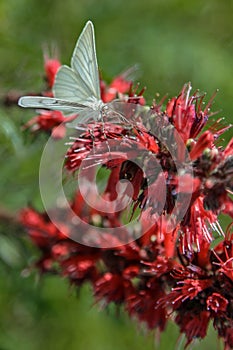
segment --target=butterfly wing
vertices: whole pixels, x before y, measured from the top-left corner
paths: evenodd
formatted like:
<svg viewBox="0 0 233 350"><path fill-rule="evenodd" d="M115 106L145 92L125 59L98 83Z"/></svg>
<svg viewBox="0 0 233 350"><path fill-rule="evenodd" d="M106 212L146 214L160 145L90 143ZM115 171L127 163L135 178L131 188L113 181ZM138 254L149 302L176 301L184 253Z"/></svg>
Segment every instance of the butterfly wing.
<svg viewBox="0 0 233 350"><path fill-rule="evenodd" d="M71 112L78 113L86 109L87 110L89 109L88 106L74 102L60 99L47 97L39 96L24 96L19 99L18 104L19 106L29 108L41 108L53 110L58 110L71 113Z"/></svg>
<svg viewBox="0 0 233 350"><path fill-rule="evenodd" d="M90 93L98 99L100 99L100 87L98 66L97 61L95 44L94 27L92 22L88 21L84 28L82 33L79 38L72 57L71 62L71 66L73 70L78 72L83 81L86 82L90 90Z"/></svg>
<svg viewBox="0 0 233 350"><path fill-rule="evenodd" d="M108 104L108 113L107 111L108 121L109 121L116 124L122 124L126 126L135 126L142 123L142 121L146 121L149 118L150 114L150 110L148 107L140 105L141 104L130 103L118 100L115 100L109 103Z"/></svg>
<svg viewBox="0 0 233 350"><path fill-rule="evenodd" d="M95 102L100 100L100 87L99 76L95 45L94 28L92 22L88 21L79 37L72 56L71 63L71 68L67 66L62 66L57 73L53 90L55 97L61 99L86 105L89 107Z"/></svg>
<svg viewBox="0 0 233 350"><path fill-rule="evenodd" d="M87 124L95 122L99 117L100 113L101 112L93 110L89 108L85 110L83 110L79 113L78 118L66 124L67 126L67 127L76 129L83 125L84 126L84 130L83 128L82 131L87 129ZM78 124L77 122L78 120Z"/></svg>

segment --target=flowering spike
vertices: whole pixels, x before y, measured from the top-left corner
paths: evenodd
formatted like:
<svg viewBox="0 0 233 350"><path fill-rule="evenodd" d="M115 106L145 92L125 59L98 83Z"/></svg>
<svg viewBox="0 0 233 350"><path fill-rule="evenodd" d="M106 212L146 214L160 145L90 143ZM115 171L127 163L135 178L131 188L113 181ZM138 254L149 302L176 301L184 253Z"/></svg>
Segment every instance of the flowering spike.
<svg viewBox="0 0 233 350"><path fill-rule="evenodd" d="M76 124L73 136L63 142L69 147L65 157L66 175L77 181L76 173L84 176L84 186L81 181L70 202L70 213L58 207L53 211L62 212L60 225L49 217L48 213L39 213L31 207L22 211L20 221L42 254L36 265L41 273L55 273L67 278L77 288L87 281L91 284L95 298L105 306L112 302L125 308L129 315L146 324L148 328L162 333L169 319L173 319L187 339L185 348L192 343L194 338L204 338L210 321L225 344L225 350L233 348L233 323L232 308L233 262L232 223L225 232L219 222L219 214L226 214L233 217L232 183L233 165L233 139L229 142L225 149L217 144L216 139L230 127L222 125L222 117L211 126L206 123L214 113L210 111L217 90L203 108L206 94L191 90L191 83L185 84L178 96L170 99L163 110L166 95L158 102L154 100L151 107L145 105L144 93L146 88L139 89L139 84L133 85L131 69L115 77L109 85L100 77L101 99L109 109L114 105L113 100L117 98L124 110L112 109L113 120L104 115L103 120L87 124ZM43 110L24 126L33 130L50 132L54 138L65 137L67 121L75 119L77 115L66 117L60 112ZM60 62L45 55L45 69L49 90L53 86L54 78ZM101 191L96 191L95 170L97 166L101 173ZM82 238L74 241L72 227ZM219 244L214 240L217 235L223 240ZM53 95L51 89L40 95ZM85 223L85 230L80 229L79 222ZM125 199L129 200L126 206L121 206ZM120 116L120 121L116 122L114 118ZM87 121L90 112L87 108ZM99 228L102 234L98 236ZM203 133L204 126L208 127Z"/></svg>

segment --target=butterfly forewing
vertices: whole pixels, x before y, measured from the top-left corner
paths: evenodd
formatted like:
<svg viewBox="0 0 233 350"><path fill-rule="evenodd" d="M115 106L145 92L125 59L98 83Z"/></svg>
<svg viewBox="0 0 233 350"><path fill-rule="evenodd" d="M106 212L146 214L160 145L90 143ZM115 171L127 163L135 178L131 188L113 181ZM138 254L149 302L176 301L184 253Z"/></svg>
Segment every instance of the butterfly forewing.
<svg viewBox="0 0 233 350"><path fill-rule="evenodd" d="M71 67L74 71L78 73L81 79L83 84L87 86L89 90L89 96L94 96L98 100L100 100L100 87L98 66L96 54L95 42L94 29L92 22L88 21L85 26L78 40L72 56L71 63Z"/></svg>
<svg viewBox="0 0 233 350"><path fill-rule="evenodd" d="M82 103L90 107L94 106L100 99L100 88L97 59L96 56L94 32L93 24L89 21L88 21L83 30L78 40L73 53L71 61L71 68L67 66L62 66L57 73L53 90L55 97L75 102Z"/></svg>
<svg viewBox="0 0 233 350"><path fill-rule="evenodd" d="M24 96L19 99L18 103L21 107L32 108L40 108L54 110L58 110L69 113L78 113L83 110L88 108L87 106L75 102L54 98L39 96Z"/></svg>

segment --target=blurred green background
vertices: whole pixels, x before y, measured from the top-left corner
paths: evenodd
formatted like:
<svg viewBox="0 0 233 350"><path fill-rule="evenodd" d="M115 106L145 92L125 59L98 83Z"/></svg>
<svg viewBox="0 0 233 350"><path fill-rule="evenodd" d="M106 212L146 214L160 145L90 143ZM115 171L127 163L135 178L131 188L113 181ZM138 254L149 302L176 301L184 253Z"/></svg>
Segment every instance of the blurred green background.
<svg viewBox="0 0 233 350"><path fill-rule="evenodd" d="M0 0L0 74L1 78L0 91L1 102L8 91L17 90L23 93L30 91L40 91L44 88L42 47L57 45L62 62L68 64L77 38L86 21L90 18L95 24L98 61L103 76L108 82L114 76L135 63L139 63L141 68L141 86L147 85L146 97L150 103L156 93L172 95L177 95L185 82L191 81L193 87L207 92L207 100L216 89L220 89L212 110L220 110L218 116L225 116L229 124L232 115L233 67L232 63L233 51L233 0L180 1L174 0L115 1L73 0ZM35 272L29 275L26 269L36 258L37 252L27 239L22 231L11 219L19 209L29 204L41 209L41 204L38 183L38 168L42 149L46 139L45 135L35 137L26 132L22 133L20 126L34 115L34 111L27 111L14 107L8 108L1 105L0 116L0 157L1 161L0 184L0 307L1 311L0 326L0 350L38 350L42 348L60 350L68 349L73 350L164 349L174 349L176 344L177 328L171 324L163 336L159 347L153 334L147 334L122 313L116 316L115 310L99 311L97 306L93 306L90 288L86 285L77 296L66 281L53 276L48 276L39 280ZM215 335L211 329L208 338L194 347L196 349L220 349ZM231 131L224 136L226 140L230 138Z"/></svg>

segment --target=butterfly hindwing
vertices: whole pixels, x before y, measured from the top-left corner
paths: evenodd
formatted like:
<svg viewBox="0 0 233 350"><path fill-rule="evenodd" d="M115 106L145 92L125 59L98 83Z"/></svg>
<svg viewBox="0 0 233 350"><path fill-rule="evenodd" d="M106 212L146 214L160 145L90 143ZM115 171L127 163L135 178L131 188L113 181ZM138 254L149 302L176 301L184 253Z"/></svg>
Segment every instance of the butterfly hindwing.
<svg viewBox="0 0 233 350"><path fill-rule="evenodd" d="M78 102L82 103L90 98L89 88L85 85L87 84L80 83L80 76L69 67L65 65L61 66L61 67L57 73L53 90L54 96L57 98L63 99L69 101Z"/></svg>
<svg viewBox="0 0 233 350"><path fill-rule="evenodd" d="M86 110L82 110L78 115L78 119L76 119L66 124L70 128L77 128L77 126L84 125L84 130L88 123L92 123L97 120L100 119L100 113L99 111L95 111L89 108Z"/></svg>

